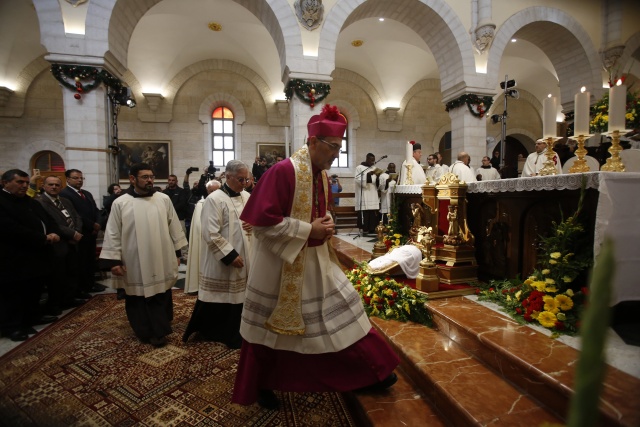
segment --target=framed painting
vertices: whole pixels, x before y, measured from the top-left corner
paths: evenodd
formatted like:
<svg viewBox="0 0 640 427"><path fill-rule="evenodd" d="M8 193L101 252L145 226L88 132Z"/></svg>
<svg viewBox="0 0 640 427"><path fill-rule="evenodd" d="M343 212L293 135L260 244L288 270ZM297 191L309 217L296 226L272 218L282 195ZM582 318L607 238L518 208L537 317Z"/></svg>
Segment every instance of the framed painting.
<svg viewBox="0 0 640 427"><path fill-rule="evenodd" d="M276 163L276 158L280 156L283 160L286 156L285 143L257 143L257 157L263 157L267 160L267 165L270 166ZM290 154L291 152L291 146L290 148Z"/></svg>
<svg viewBox="0 0 640 427"><path fill-rule="evenodd" d="M157 181L166 181L171 171L171 144L169 140L119 140L118 167L119 180L128 182L129 170L132 164L143 162L147 163L151 166Z"/></svg>

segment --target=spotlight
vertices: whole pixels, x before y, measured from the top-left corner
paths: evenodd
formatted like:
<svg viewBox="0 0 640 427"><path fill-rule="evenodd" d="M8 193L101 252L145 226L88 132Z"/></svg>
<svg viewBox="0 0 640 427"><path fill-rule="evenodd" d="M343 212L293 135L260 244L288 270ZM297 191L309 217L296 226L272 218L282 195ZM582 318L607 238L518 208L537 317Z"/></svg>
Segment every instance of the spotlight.
<svg viewBox="0 0 640 427"><path fill-rule="evenodd" d="M509 88L514 87L517 85L516 81L512 79L513 80L510 80L506 81L506 88ZM503 89L505 89L505 82L501 82L499 86Z"/></svg>
<svg viewBox="0 0 640 427"><path fill-rule="evenodd" d="M507 95L515 99L519 99L519 91L515 89L508 89L506 92Z"/></svg>
<svg viewBox="0 0 640 427"><path fill-rule="evenodd" d="M135 99L133 97L130 88L122 86L119 90L114 92L113 96L114 102L120 105L125 105L130 108L134 108L136 105Z"/></svg>
<svg viewBox="0 0 640 427"><path fill-rule="evenodd" d="M495 114L490 117L492 123L495 124L501 121L502 121L502 116L497 114Z"/></svg>

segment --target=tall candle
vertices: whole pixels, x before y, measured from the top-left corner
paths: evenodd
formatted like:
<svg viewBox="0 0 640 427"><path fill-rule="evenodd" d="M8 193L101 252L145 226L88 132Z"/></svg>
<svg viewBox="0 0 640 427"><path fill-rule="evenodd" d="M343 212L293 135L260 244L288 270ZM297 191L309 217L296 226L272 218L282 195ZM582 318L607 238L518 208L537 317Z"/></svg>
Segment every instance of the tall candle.
<svg viewBox="0 0 640 427"><path fill-rule="evenodd" d="M575 113L574 130L574 136L583 135L589 135L589 114L590 92L586 91L586 87L582 87L581 92L576 94L574 100Z"/></svg>
<svg viewBox="0 0 640 427"><path fill-rule="evenodd" d="M410 141L407 141L406 148L406 163L409 164L411 163L411 159L413 158L413 146Z"/></svg>
<svg viewBox="0 0 640 427"><path fill-rule="evenodd" d="M609 97L609 118L608 131L611 132L615 130L621 131L625 129L626 98L626 85L623 85L619 79L616 86L610 88Z"/></svg>
<svg viewBox="0 0 640 427"><path fill-rule="evenodd" d="M557 115L556 98L549 95L549 97L545 98L543 104L543 138L556 137L556 117Z"/></svg>

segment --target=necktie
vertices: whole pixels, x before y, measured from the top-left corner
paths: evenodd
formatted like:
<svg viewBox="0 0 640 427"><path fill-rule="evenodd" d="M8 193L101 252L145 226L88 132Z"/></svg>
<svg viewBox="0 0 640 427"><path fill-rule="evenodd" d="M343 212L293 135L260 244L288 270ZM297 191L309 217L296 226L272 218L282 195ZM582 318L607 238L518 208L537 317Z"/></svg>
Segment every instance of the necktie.
<svg viewBox="0 0 640 427"><path fill-rule="evenodd" d="M86 200L86 196L83 194L82 190L79 190L78 193L83 200Z"/></svg>

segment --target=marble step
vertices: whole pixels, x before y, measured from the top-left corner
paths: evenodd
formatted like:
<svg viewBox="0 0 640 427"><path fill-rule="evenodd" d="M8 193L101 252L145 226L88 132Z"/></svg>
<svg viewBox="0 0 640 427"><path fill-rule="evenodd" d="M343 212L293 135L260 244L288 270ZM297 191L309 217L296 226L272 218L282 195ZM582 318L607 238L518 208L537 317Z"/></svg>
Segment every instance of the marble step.
<svg viewBox="0 0 640 427"><path fill-rule="evenodd" d="M461 346L440 331L411 323L388 321L372 318L372 323L390 343L401 357L401 368L412 380L439 415L439 421L446 425L460 426L487 425L531 426L546 423L561 423L561 419L542 406L533 398L507 381L469 353ZM374 419L371 425L379 427L393 424L377 424Z"/></svg>
<svg viewBox="0 0 640 427"><path fill-rule="evenodd" d="M531 328L520 324L509 318L467 298L458 297L441 300L431 300L428 305L434 317L434 321L440 333L461 347L469 354L489 367L507 381L531 396L563 420L566 416L575 381L574 373L579 355L578 351ZM609 365L602 390L600 407L601 419L597 425L630 426L640 426L640 380Z"/></svg>

